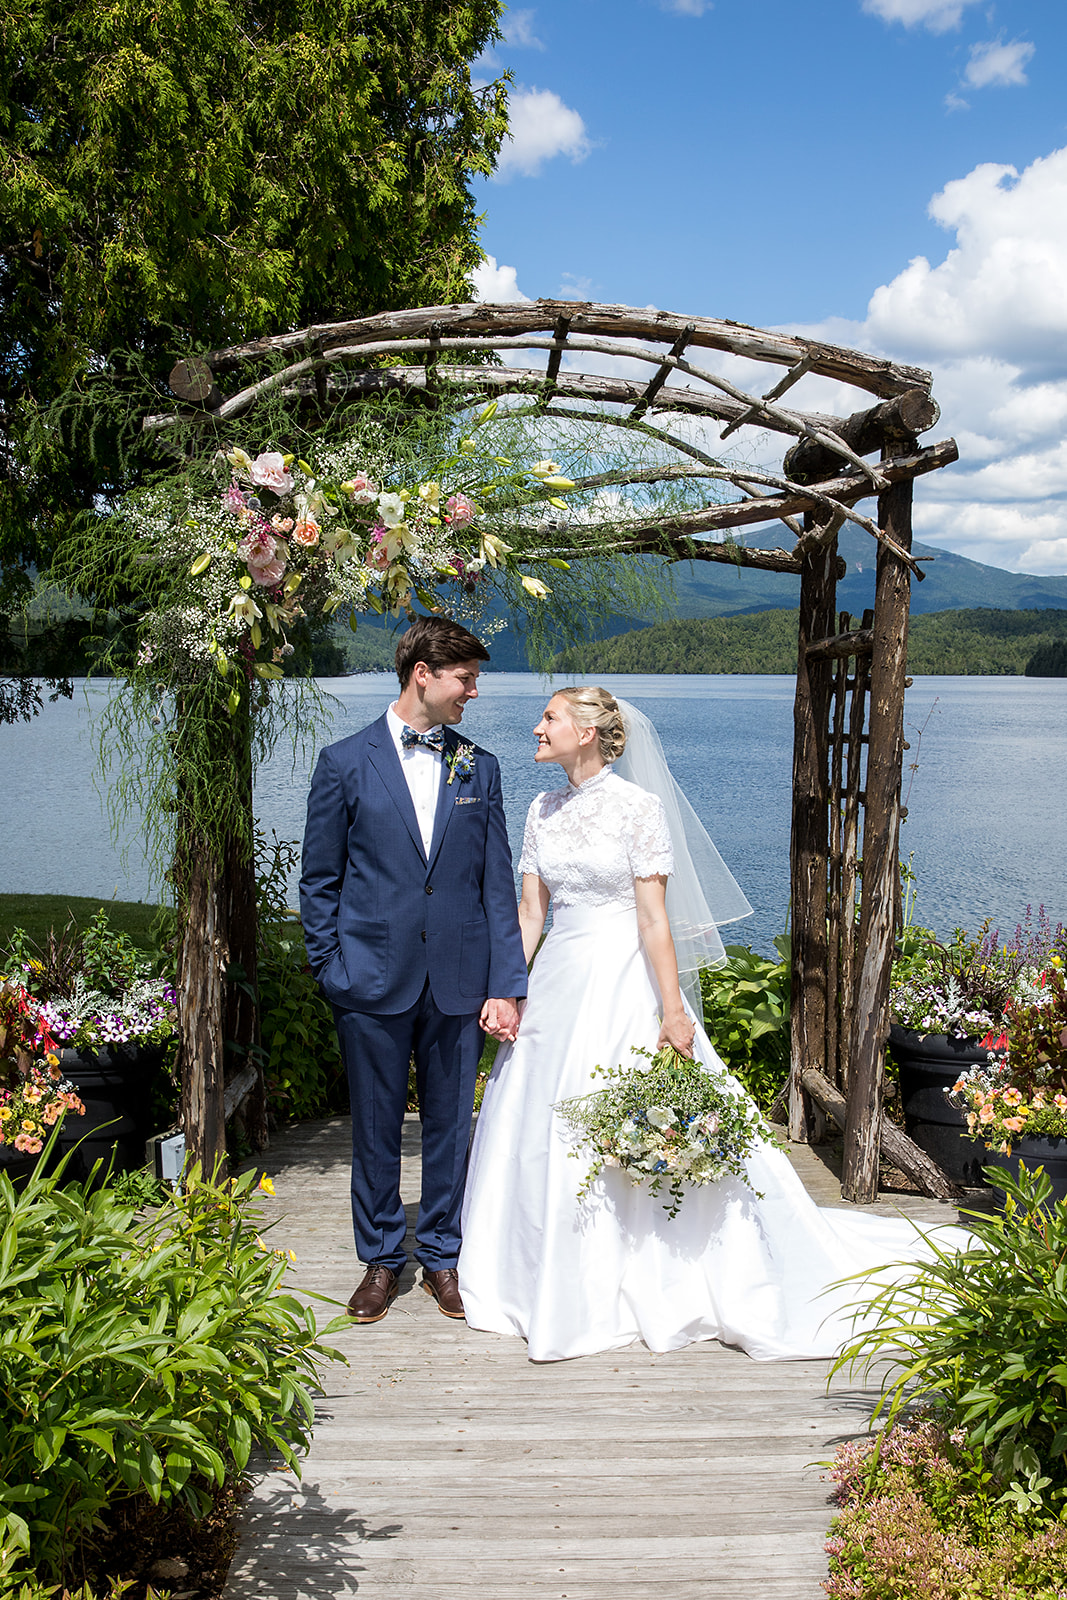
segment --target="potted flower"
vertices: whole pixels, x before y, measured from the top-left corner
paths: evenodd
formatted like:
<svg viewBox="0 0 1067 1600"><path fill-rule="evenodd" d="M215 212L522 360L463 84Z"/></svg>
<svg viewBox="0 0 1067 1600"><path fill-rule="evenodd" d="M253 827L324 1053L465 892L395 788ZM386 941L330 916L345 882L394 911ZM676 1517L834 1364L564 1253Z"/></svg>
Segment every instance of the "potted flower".
<svg viewBox="0 0 1067 1600"><path fill-rule="evenodd" d="M981 1140L973 1136L964 1111L947 1094L972 1066L985 1067L988 1062L987 1038L1002 1033L1010 1007L1028 1002L1038 990L1042 974L1055 950L1067 947L1063 927L1052 928L1042 909L1033 928L1029 911L1008 942L986 922L973 940L959 929L946 944L923 928L910 928L902 935L890 993L890 1051L898 1069L901 1101L908 1134L954 1178L972 1186L980 1185L988 1156Z"/></svg>
<svg viewBox="0 0 1067 1600"><path fill-rule="evenodd" d="M86 1176L98 1158L113 1159L119 1171L143 1165L145 1140L153 1130L154 1100L170 1098L166 1066L176 1029L176 996L170 982L153 974L150 961L126 935L112 928L102 908L82 932L71 923L59 937L53 932L39 951L20 928L15 930L3 958L4 970L26 989L58 1055L60 1072L71 1080L85 1107L86 1117L77 1135L65 1134L60 1143L79 1142L70 1169L73 1176Z"/></svg>
<svg viewBox="0 0 1067 1600"><path fill-rule="evenodd" d="M1004 1028L980 1041L985 1048L984 1060L964 1071L945 1095L951 1105L964 1115L969 1131L988 1150L1008 1159L1001 1163L1017 1174L1020 1161L1030 1169L1042 1165L1052 1182L1055 1199L1067 1198L1067 984L1063 957L1055 953L1032 985L1030 995L1008 1004Z"/></svg>
<svg viewBox="0 0 1067 1600"><path fill-rule="evenodd" d="M63 1075L58 1053L33 997L20 984L5 978L0 981L0 1159L5 1167L33 1166L53 1128L68 1113L82 1115L85 1110L72 1085Z"/></svg>

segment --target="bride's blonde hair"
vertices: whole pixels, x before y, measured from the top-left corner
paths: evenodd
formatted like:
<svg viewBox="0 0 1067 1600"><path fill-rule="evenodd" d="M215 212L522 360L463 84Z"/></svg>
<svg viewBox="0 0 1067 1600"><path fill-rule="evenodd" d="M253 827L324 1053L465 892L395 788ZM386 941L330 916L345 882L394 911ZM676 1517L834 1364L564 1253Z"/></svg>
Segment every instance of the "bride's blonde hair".
<svg viewBox="0 0 1067 1600"><path fill-rule="evenodd" d="M623 754L626 743L626 733L621 712L615 698L600 686L572 686L555 692L568 702L574 722L581 728L596 728L600 753L605 763L615 762Z"/></svg>

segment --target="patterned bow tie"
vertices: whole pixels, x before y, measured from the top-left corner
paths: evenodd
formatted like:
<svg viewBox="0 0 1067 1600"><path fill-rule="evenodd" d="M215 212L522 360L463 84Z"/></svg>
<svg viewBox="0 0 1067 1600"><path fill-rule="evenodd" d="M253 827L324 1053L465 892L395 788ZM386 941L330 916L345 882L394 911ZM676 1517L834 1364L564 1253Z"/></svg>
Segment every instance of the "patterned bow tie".
<svg viewBox="0 0 1067 1600"><path fill-rule="evenodd" d="M420 733L405 724L401 734L401 744L404 749L411 749L421 745L442 754L444 747L444 739L443 730L439 728L425 733Z"/></svg>

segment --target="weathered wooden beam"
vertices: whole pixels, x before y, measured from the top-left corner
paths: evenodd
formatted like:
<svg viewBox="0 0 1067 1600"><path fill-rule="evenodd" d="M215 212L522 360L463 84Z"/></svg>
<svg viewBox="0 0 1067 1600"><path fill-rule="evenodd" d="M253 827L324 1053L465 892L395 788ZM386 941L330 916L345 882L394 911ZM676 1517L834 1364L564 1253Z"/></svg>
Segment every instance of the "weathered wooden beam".
<svg viewBox="0 0 1067 1600"><path fill-rule="evenodd" d="M861 630L846 631L830 638L815 641L807 646L807 655L809 660L839 659L864 654L869 655L873 649L873 630ZM849 743L849 735L842 733L842 743Z"/></svg>
<svg viewBox="0 0 1067 1600"><path fill-rule="evenodd" d="M958 1199L963 1197L963 1191L926 1152L917 1145L895 1124L883 1116L878 1127L879 1148L885 1160L918 1184L923 1194L936 1199ZM843 1133L846 1127L848 1108L845 1098L823 1074L814 1068L807 1068L803 1075L803 1088Z"/></svg>
<svg viewBox="0 0 1067 1600"><path fill-rule="evenodd" d="M631 540L641 544L649 538L672 540L695 537L721 529L749 525L780 518L784 512L791 514L819 510L834 511L866 496L870 486L857 474L847 474L820 484L818 489L774 493L758 501L748 499L723 503L653 521L619 525L619 547L631 548ZM890 482L905 481L959 459L955 441L949 440L909 456L882 460L881 471ZM783 481L769 474L710 467L706 475L732 482L742 478L774 485ZM850 513L850 517L875 537L882 531L869 519ZM533 537L539 530L532 524L516 529Z"/></svg>
<svg viewBox="0 0 1067 1600"><path fill-rule="evenodd" d="M168 385L174 394L183 400L202 406L210 411L221 404L222 397L216 383L214 374L209 364L200 358L193 357L177 361L169 374Z"/></svg>
<svg viewBox="0 0 1067 1600"><path fill-rule="evenodd" d="M839 420L833 431L861 457L881 448L888 443L905 444L935 425L940 415L940 408L926 389L915 388L869 409ZM790 448L782 465L788 476L798 483L814 483L840 469L837 454L809 437Z"/></svg>
<svg viewBox="0 0 1067 1600"><path fill-rule="evenodd" d="M760 401L747 408L742 415L730 423L722 432L720 437L722 442L741 427L761 414L764 404L776 400L812 369L811 356L806 356L789 370L779 382L772 387Z"/></svg>
<svg viewBox="0 0 1067 1600"><path fill-rule="evenodd" d="M688 323L675 341L669 353L669 359L658 368L631 412L632 419L643 416L665 383L672 370L677 359L681 357L695 330L693 323Z"/></svg>
<svg viewBox="0 0 1067 1600"><path fill-rule="evenodd" d="M369 343L384 337L415 338L437 320L448 335L516 335L552 328L559 316L568 316L573 333L637 338L670 345L692 320L692 343L699 347L724 351L754 360L792 367L809 355L812 371L886 397L917 387L929 390L931 379L928 371L819 341L763 330L735 322L706 318L691 319L670 313L625 306L553 300L521 304L468 303L388 312L369 317L321 325L227 347L206 356L216 373L274 354L298 351L310 331L322 340L323 345Z"/></svg>
<svg viewBox="0 0 1067 1600"><path fill-rule="evenodd" d="M550 352L544 380L545 399L550 398L557 388L557 380L564 350L570 327L570 318L562 315L557 320L553 332L554 346Z"/></svg>
<svg viewBox="0 0 1067 1600"><path fill-rule="evenodd" d="M849 1108L844 1157L843 1191L847 1199L868 1204L876 1195L878 1172L878 1129L881 1121L885 1044L889 1029L888 997L895 942L895 879L898 872L899 822L910 575L906 564L882 545L878 552L871 674L859 948L861 953L855 998L849 1074ZM879 520L900 547L911 550L911 482L894 485L879 501Z"/></svg>
<svg viewBox="0 0 1067 1600"><path fill-rule="evenodd" d="M809 658L808 643L827 637L835 624L837 540L813 549L803 558L798 625L798 658L795 693L790 867L792 920L790 1139L815 1143L823 1130L803 1087L802 1076L807 1067L826 1067L827 970L828 722L832 685L832 665Z"/></svg>

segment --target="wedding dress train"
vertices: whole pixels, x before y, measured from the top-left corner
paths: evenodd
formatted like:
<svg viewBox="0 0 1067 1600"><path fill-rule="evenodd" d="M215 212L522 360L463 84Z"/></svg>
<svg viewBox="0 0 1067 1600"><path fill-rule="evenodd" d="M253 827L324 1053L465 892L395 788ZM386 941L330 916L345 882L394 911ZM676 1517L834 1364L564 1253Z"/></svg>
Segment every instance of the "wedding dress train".
<svg viewBox="0 0 1067 1600"><path fill-rule="evenodd" d="M852 1308L863 1286L829 1287L850 1274L896 1261L906 1267L931 1249L911 1222L816 1207L782 1151L762 1141L745 1162L748 1182L732 1177L702 1188L688 1188L679 1215L669 1220L663 1201L616 1169L606 1169L580 1204L576 1194L589 1161L554 1108L561 1099L600 1088L592 1068L639 1064L632 1047L655 1048L660 1026L657 988L638 934L632 879L670 870L670 845L658 800L606 769L592 780L538 797L531 808L521 862L523 872L538 872L554 895L554 922L534 964L518 1039L500 1050L483 1100L470 1159L459 1270L467 1321L474 1328L526 1337L531 1360L554 1360L622 1347L638 1339L657 1352L712 1338L741 1347L758 1360L830 1357L852 1331ZM698 1025L693 1052L710 1071L726 1074L711 1042Z"/></svg>

